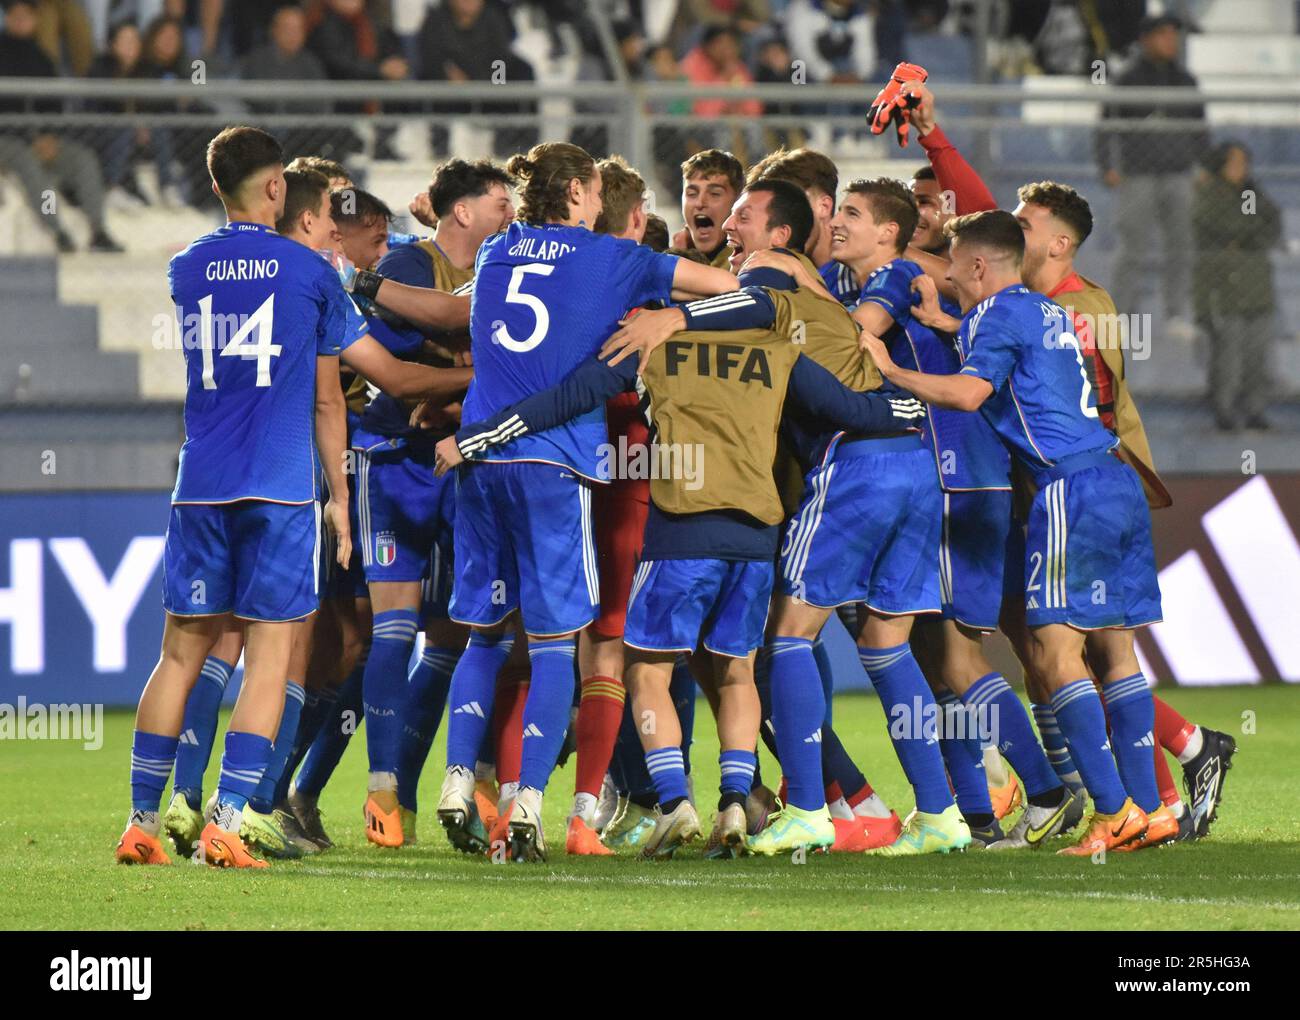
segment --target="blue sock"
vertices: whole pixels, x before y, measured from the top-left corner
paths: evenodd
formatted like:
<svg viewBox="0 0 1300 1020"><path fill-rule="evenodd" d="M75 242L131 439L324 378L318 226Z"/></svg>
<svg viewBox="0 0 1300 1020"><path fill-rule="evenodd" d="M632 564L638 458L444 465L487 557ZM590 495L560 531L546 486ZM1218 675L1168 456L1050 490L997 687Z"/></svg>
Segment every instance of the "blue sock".
<svg viewBox="0 0 1300 1020"><path fill-rule="evenodd" d="M979 679L962 695L962 700L971 711L979 732L992 735L993 742L1012 766L1030 798L1056 790L1062 785L1037 738L1027 712L1022 703L1005 679L999 673L990 673Z"/></svg>
<svg viewBox="0 0 1300 1020"><path fill-rule="evenodd" d="M741 750L726 750L721 752L719 758L721 778L720 783L720 793L724 796L731 794L744 798L748 797L753 784L754 774L757 764L757 757L754 752Z"/></svg>
<svg viewBox="0 0 1300 1020"><path fill-rule="evenodd" d="M528 651L532 674L532 680L522 718L524 732L519 786L543 791L555 767L569 723L575 682L574 669L576 641L570 637L538 640L530 638Z"/></svg>
<svg viewBox="0 0 1300 1020"><path fill-rule="evenodd" d="M1116 766L1107 735L1105 713L1092 679L1084 678L1068 683L1053 693L1052 707L1073 759L1078 767L1086 788L1098 811L1104 814L1115 814L1128 797ZM1147 757L1153 762L1152 752L1148 748Z"/></svg>
<svg viewBox="0 0 1300 1020"><path fill-rule="evenodd" d="M970 711L954 693L946 690L936 698L943 714L940 730L940 748L954 789L958 806L964 817L993 816L993 810L983 764L982 750L979 740L970 736L975 730L975 722Z"/></svg>
<svg viewBox="0 0 1300 1020"><path fill-rule="evenodd" d="M1082 789L1082 781L1060 728L1051 704L1033 704L1032 709L1042 743L1050 765L1064 785L1076 792Z"/></svg>
<svg viewBox="0 0 1300 1020"><path fill-rule="evenodd" d="M408 680L408 699L403 721L397 770L399 803L412 811L417 811L417 794L419 779L433 742L445 708L453 672L463 650L457 648L442 648L426 645Z"/></svg>
<svg viewBox="0 0 1300 1020"><path fill-rule="evenodd" d="M174 792L183 793L191 808L198 810L203 807L202 790L204 774L208 766L216 732L220 707L226 686L234 670L234 666L209 655L204 663L197 681L191 691L186 704L179 746L176 750Z"/></svg>
<svg viewBox="0 0 1300 1020"><path fill-rule="evenodd" d="M834 682L834 672L830 655L823 639L824 627L822 632L811 645L821 683L825 707L823 731L832 724L832 713Z"/></svg>
<svg viewBox="0 0 1300 1020"><path fill-rule="evenodd" d="M647 751L644 756L647 770L651 777L660 805L687 798L688 790L680 747L674 746Z"/></svg>
<svg viewBox="0 0 1300 1020"><path fill-rule="evenodd" d="M693 741L693 732L697 694L697 687L695 679L689 668L687 656L679 656L675 663L670 682L669 692L676 710L682 735L681 747L685 771L689 775L691 770L690 759L690 748Z"/></svg>
<svg viewBox="0 0 1300 1020"><path fill-rule="evenodd" d="M267 815L274 809L276 788L294 747L306 690L296 681L287 681L285 700L280 723L266 768L255 794L248 800L254 811Z"/></svg>
<svg viewBox="0 0 1300 1020"><path fill-rule="evenodd" d="M612 768L620 794L636 798L639 803L652 804L655 798L653 783L646 768L644 755L631 709L630 696L627 701L613 757Z"/></svg>
<svg viewBox="0 0 1300 1020"><path fill-rule="evenodd" d="M228 805L240 811L246 806L255 793L265 770L271 753L272 743L268 738L247 732L227 731L225 738L225 750L222 758L218 787L218 803Z"/></svg>
<svg viewBox="0 0 1300 1020"><path fill-rule="evenodd" d="M1154 702L1146 679L1141 672L1103 685L1102 694L1104 706L1110 725L1112 748L1123 785L1138 806L1147 813L1157 810L1162 803L1155 778L1154 765L1155 741L1153 731L1155 720Z"/></svg>
<svg viewBox="0 0 1300 1020"><path fill-rule="evenodd" d="M926 722L937 720L937 711L933 695L908 643L890 648L858 648L859 658L879 696L886 713L890 737L901 765L913 789L917 811L940 814L954 803L948 784L936 726Z"/></svg>
<svg viewBox="0 0 1300 1020"><path fill-rule="evenodd" d="M280 804L285 801L293 776L327 716L331 715L334 707L337 703L337 692L325 690L306 690L303 707L300 715L298 728L289 757L282 770L276 786L273 804Z"/></svg>
<svg viewBox="0 0 1300 1020"><path fill-rule="evenodd" d="M824 723L822 733L822 743L821 747L823 782L825 786L830 786L832 782L837 783L844 797L850 797L868 784L865 776L847 752L833 727Z"/></svg>
<svg viewBox="0 0 1300 1020"><path fill-rule="evenodd" d="M178 738L136 730L133 735L130 776L132 806L135 810L155 812L159 810L164 789L171 773L178 749Z"/></svg>
<svg viewBox="0 0 1300 1020"><path fill-rule="evenodd" d="M772 702L772 725L781 764L787 783L787 800L797 809L812 811L825 806L825 792L822 773L822 727L825 715L824 695L811 640L780 636L772 640L766 650Z"/></svg>
<svg viewBox="0 0 1300 1020"><path fill-rule="evenodd" d="M293 785L298 792L310 797L318 797L337 766L363 716L364 708L362 690L365 659L357 665L339 690L331 713L325 717L307 750Z"/></svg>
<svg viewBox="0 0 1300 1020"><path fill-rule="evenodd" d="M514 641L513 632L489 633L476 630L471 633L467 647L454 669L449 694L450 710L447 735L447 765L464 767L473 772L491 720L497 675L509 657Z"/></svg>
<svg viewBox="0 0 1300 1020"><path fill-rule="evenodd" d="M395 774L397 769L402 720L407 694L407 669L418 631L418 611L411 609L397 609L374 614L372 644L364 675L363 690L367 723L367 744L370 772Z"/></svg>

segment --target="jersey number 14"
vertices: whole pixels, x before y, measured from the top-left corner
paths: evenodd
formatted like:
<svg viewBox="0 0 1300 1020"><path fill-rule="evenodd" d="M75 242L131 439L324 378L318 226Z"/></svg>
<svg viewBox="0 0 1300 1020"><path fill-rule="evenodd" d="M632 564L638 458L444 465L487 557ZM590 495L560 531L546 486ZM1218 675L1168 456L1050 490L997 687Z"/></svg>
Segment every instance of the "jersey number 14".
<svg viewBox="0 0 1300 1020"><path fill-rule="evenodd" d="M256 359L256 387L267 387L271 385L271 358L281 355L282 346L272 343L273 329L274 292L222 343L220 357L236 356L251 360ZM214 317L212 309L213 295L209 294L198 301L200 316L200 346L202 357L202 380L204 389L213 390L217 388L214 372ZM226 317L222 316L223 334L227 326Z"/></svg>

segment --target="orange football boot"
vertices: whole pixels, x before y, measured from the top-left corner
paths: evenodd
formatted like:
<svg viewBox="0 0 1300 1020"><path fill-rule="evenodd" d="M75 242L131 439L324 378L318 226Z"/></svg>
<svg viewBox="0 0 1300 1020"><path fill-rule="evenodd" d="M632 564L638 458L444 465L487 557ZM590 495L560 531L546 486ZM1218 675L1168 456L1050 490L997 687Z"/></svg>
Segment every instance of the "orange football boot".
<svg viewBox="0 0 1300 1020"><path fill-rule="evenodd" d="M497 801L499 794L496 784L490 780L477 780L475 786L474 796L479 817L485 829L490 831L496 823L498 813L497 806Z"/></svg>
<svg viewBox="0 0 1300 1020"><path fill-rule="evenodd" d="M1117 852L1129 852L1158 846L1175 841L1179 832L1179 822L1167 805L1162 804L1158 809L1147 816L1148 826L1144 835L1138 839L1116 848Z"/></svg>
<svg viewBox="0 0 1300 1020"><path fill-rule="evenodd" d="M494 857L496 849L499 845L503 847L506 860L510 858L509 820L512 812L513 804L513 799L505 810L498 813L488 831L488 848L486 852L487 856Z"/></svg>
<svg viewBox="0 0 1300 1020"><path fill-rule="evenodd" d="M566 853L572 855L595 856L613 856L615 852L602 843L597 832L585 823L581 817L574 816L569 822L566 840Z"/></svg>
<svg viewBox="0 0 1300 1020"><path fill-rule="evenodd" d="M127 827L120 839L115 851L115 857L118 863L127 864L142 864L169 865L171 861L158 837L149 834L134 823Z"/></svg>
<svg viewBox="0 0 1300 1020"><path fill-rule="evenodd" d="M862 850L871 850L890 845L897 841L903 830L902 823L896 812L892 811L886 819L872 816L857 816L862 824L865 839Z"/></svg>
<svg viewBox="0 0 1300 1020"><path fill-rule="evenodd" d="M1148 829L1148 817L1128 798L1118 812L1108 815L1096 811L1089 822L1085 833L1077 844L1058 851L1058 855L1079 856L1090 856L1099 850L1108 851L1121 849L1127 844L1140 840Z"/></svg>
<svg viewBox="0 0 1300 1020"><path fill-rule="evenodd" d="M859 853L868 848L868 836L864 820L856 815L853 819L832 818L835 831L835 840L829 850L834 853Z"/></svg>
<svg viewBox="0 0 1300 1020"><path fill-rule="evenodd" d="M396 794L390 791L376 791L386 795L383 799L391 799L394 803L386 810L380 803L375 791L369 794L364 807L365 833L368 841L378 846L386 848L396 848L403 845L404 839L399 807L396 802Z"/></svg>
<svg viewBox="0 0 1300 1020"><path fill-rule="evenodd" d="M238 834L229 832L219 828L214 822L209 822L202 831L199 841L199 856L210 865L217 867L264 869L269 867L269 863L252 856Z"/></svg>
<svg viewBox="0 0 1300 1020"><path fill-rule="evenodd" d="M995 818L1000 820L1019 807L1022 801L1022 792L1016 776L1009 772L1009 778L1007 783L1000 787L990 787L990 798L994 811Z"/></svg>

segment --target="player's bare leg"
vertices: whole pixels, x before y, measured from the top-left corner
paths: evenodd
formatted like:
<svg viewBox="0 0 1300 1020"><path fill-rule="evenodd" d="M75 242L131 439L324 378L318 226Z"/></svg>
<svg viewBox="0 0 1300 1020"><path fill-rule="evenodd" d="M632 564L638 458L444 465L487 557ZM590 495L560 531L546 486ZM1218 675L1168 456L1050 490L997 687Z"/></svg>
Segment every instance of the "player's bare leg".
<svg viewBox="0 0 1300 1020"><path fill-rule="evenodd" d="M1096 809L1080 842L1061 853L1087 856L1099 849L1112 850L1141 839L1149 826L1146 814L1129 796L1118 770L1107 733L1106 718L1097 689L1083 667L1085 634L1064 624L1050 624L1029 629L1029 650L1032 666L1044 679L1052 693L1052 706L1073 758ZM1146 759L1147 769L1153 768L1149 750ZM1120 653L1114 665L1123 661L1122 648L1116 648Z"/></svg>
<svg viewBox="0 0 1300 1020"><path fill-rule="evenodd" d="M367 747L369 758L367 796L363 810L367 841L388 848L402 846L404 839L398 793L397 766L407 684L406 668L415 639L414 623L418 616L421 598L421 581L370 582L370 609L380 628L373 634L371 652L366 666L363 688L367 719Z"/></svg>
<svg viewBox="0 0 1300 1020"><path fill-rule="evenodd" d="M171 862L159 839L162 823L159 812L162 789L173 765L187 700L205 660L220 635L227 616L182 617L167 613L165 623L160 656L141 695L135 723L136 735L132 753L132 809L127 826L116 848L115 857L119 863L163 864Z"/></svg>
<svg viewBox="0 0 1300 1020"><path fill-rule="evenodd" d="M284 704L286 679L295 637L301 631L298 623L247 621L246 632L244 680L229 725L215 812L200 838L200 850L209 864L230 867L266 867L265 863L250 856L239 835L248 789L261 779L280 720Z"/></svg>
<svg viewBox="0 0 1300 1020"><path fill-rule="evenodd" d="M629 648L626 678L638 731L650 775L655 785L659 801L659 814L654 831L642 849L643 856L659 859L671 858L677 847L698 837L700 829L698 817L688 797L681 747L682 732L669 689L676 653L649 652Z"/></svg>
<svg viewBox="0 0 1300 1020"><path fill-rule="evenodd" d="M937 729L929 721L937 720L938 707L911 650L910 639L915 617L909 614L895 615L882 614L864 605L859 608L858 650L861 661L877 691L886 712L891 740L916 797L916 809L905 822L903 832L893 844L870 852L890 856L962 850L972 842L970 832L952 796L937 739ZM919 706L921 718L914 717Z"/></svg>

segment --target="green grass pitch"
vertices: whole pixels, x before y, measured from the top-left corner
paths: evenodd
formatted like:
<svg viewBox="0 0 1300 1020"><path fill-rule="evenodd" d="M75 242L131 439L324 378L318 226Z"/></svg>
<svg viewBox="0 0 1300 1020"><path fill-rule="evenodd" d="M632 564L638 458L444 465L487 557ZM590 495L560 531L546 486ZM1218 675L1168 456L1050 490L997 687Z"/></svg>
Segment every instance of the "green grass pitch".
<svg viewBox="0 0 1300 1020"><path fill-rule="evenodd" d="M125 868L111 862L127 809L130 714L106 714L104 748L91 752L72 742L6 741L0 751L0 924L9 929L225 929L567 928L1112 929L1294 929L1300 925L1300 823L1295 746L1300 733L1300 689L1279 686L1161 692L1191 719L1234 734L1241 748L1226 783L1226 799L1209 840L1110 858L1103 863L1030 852L892 860L842 855L713 862L703 860L697 847L664 864L627 859L568 859L562 851L563 817L572 799L572 767L556 772L547 800L551 861L531 866L466 858L450 850L432 814L441 772L441 739L422 783L423 816L417 846L386 852L365 844L360 821L365 764L363 733L358 735L322 799L327 827L339 845L333 851L257 874L222 872L182 862L169 868ZM837 729L880 793L903 814L911 797L884 734L880 705L872 695L848 695L834 704ZM692 755L702 817L708 825L717 778L716 745L710 718L702 703ZM764 773L774 783L776 767L764 756ZM215 782L216 757L206 779Z"/></svg>

